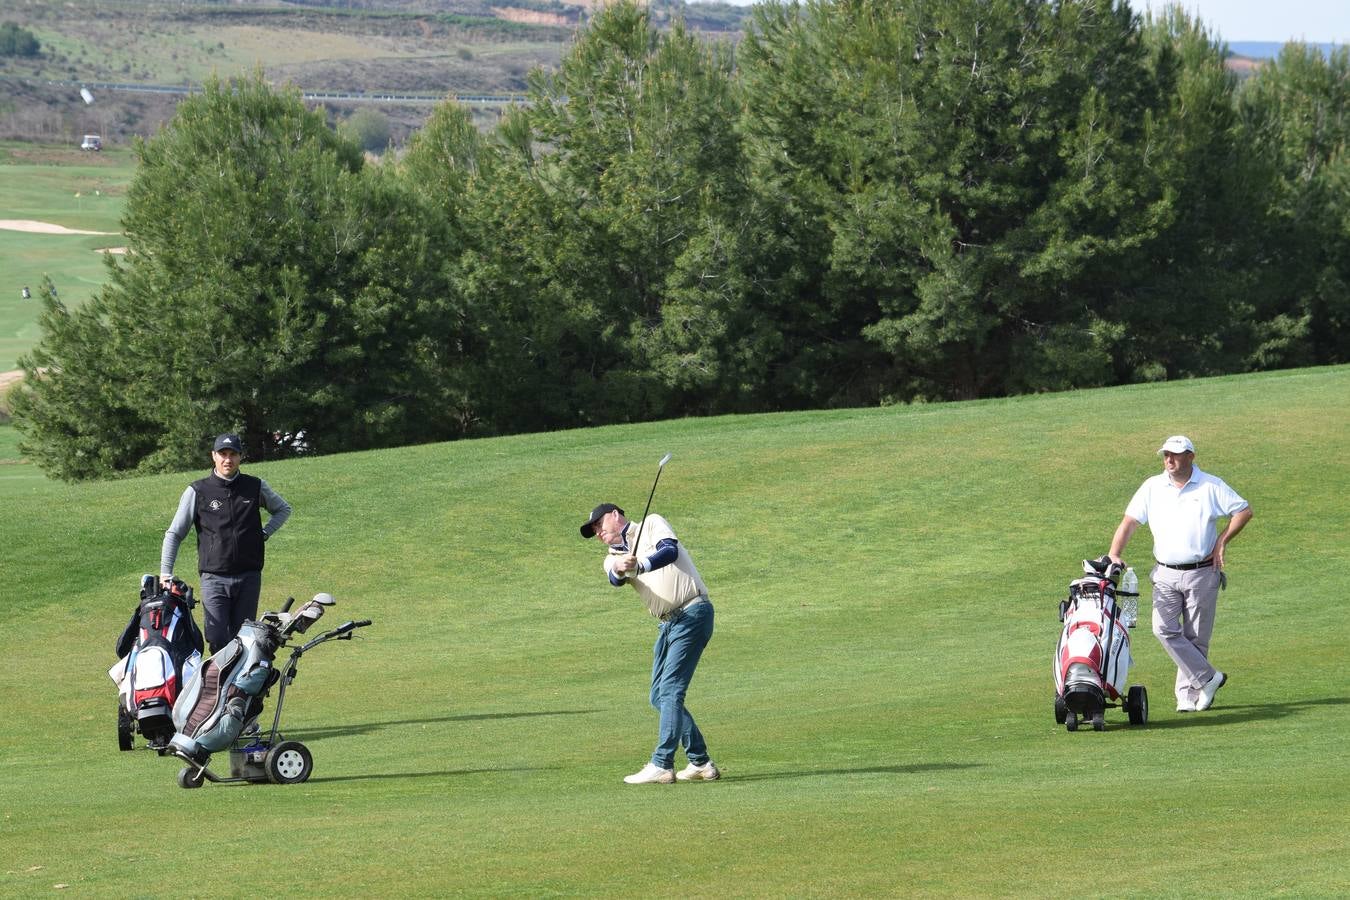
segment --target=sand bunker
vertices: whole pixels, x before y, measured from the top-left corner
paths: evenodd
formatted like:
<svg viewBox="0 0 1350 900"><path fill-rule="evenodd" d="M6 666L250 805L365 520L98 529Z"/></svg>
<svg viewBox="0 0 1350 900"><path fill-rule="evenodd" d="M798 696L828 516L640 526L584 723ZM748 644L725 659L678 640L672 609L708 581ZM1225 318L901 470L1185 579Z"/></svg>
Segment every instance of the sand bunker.
<svg viewBox="0 0 1350 900"><path fill-rule="evenodd" d="M107 232L72 229L63 226L32 220L0 220L0 230L8 230L35 233L65 235L106 235L117 234L117 232Z"/></svg>

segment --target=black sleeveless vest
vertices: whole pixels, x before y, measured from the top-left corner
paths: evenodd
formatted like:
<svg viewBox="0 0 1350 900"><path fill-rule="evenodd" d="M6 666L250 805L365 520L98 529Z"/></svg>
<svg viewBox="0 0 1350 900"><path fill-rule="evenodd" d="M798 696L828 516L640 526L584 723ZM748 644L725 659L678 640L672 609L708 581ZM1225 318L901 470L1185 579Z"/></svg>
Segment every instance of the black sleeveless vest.
<svg viewBox="0 0 1350 900"><path fill-rule="evenodd" d="M213 574L232 575L262 570L264 562L264 542L260 509L261 480L252 476L239 474L231 481L227 482L212 474L191 484L197 497L194 522L197 535L199 571Z"/></svg>

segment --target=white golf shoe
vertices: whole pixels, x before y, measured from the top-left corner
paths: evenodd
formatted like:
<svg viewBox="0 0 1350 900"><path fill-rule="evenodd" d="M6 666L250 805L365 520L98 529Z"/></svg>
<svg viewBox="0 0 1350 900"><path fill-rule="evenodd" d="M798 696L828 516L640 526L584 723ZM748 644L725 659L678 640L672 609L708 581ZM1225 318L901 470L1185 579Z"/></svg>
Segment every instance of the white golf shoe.
<svg viewBox="0 0 1350 900"><path fill-rule="evenodd" d="M684 768L674 776L680 781L712 781L720 778L720 771L710 759L708 762L702 765L698 765L691 762Z"/></svg>
<svg viewBox="0 0 1350 900"><path fill-rule="evenodd" d="M1201 696L1196 702L1196 711L1203 711L1210 708L1219 689L1226 683L1227 677L1225 673L1216 671L1215 675L1204 685L1201 691Z"/></svg>
<svg viewBox="0 0 1350 900"><path fill-rule="evenodd" d="M630 784L670 784L675 782L674 769L663 769L649 762L638 772L623 778L624 782Z"/></svg>

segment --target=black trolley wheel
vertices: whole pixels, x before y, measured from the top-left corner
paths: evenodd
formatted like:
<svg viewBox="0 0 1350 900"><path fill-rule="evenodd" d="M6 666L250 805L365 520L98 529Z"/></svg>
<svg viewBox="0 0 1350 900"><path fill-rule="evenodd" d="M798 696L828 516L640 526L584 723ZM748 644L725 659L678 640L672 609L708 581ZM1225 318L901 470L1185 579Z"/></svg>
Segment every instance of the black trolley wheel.
<svg viewBox="0 0 1350 900"><path fill-rule="evenodd" d="M1099 711L1092 716L1091 723L1094 731L1104 731L1106 726L1105 725L1104 712Z"/></svg>
<svg viewBox="0 0 1350 900"><path fill-rule="evenodd" d="M1148 720L1148 701L1146 689L1141 685L1134 685L1128 689L1126 705L1130 725L1145 725Z"/></svg>
<svg viewBox="0 0 1350 900"><path fill-rule="evenodd" d="M117 726L118 744L120 751L128 751L133 750L134 721L119 699L118 710L118 721Z"/></svg>
<svg viewBox="0 0 1350 900"><path fill-rule="evenodd" d="M269 748L265 756L264 766L268 780L276 784L294 784L306 781L312 772L313 765L311 753L305 745L297 741L283 741Z"/></svg>
<svg viewBox="0 0 1350 900"><path fill-rule="evenodd" d="M1067 731L1076 732L1079 726L1079 719L1077 713L1072 710L1067 710L1066 715L1065 726Z"/></svg>
<svg viewBox="0 0 1350 900"><path fill-rule="evenodd" d="M1065 724L1068 712L1067 706L1065 704L1062 697L1057 695L1054 702L1055 718L1056 723L1061 725Z"/></svg>
<svg viewBox="0 0 1350 900"><path fill-rule="evenodd" d="M200 788L205 780L201 769L191 766L186 766L179 770L177 778L178 785L182 788L187 789Z"/></svg>

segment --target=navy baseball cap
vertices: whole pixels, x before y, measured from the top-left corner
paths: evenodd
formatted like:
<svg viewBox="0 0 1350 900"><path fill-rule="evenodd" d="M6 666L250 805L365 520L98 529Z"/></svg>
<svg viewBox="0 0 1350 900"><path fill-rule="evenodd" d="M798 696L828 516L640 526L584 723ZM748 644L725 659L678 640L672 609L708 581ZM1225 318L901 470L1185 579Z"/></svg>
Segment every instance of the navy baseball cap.
<svg viewBox="0 0 1350 900"><path fill-rule="evenodd" d="M237 434L229 433L218 435L215 440L212 452L224 450L231 450L242 454L242 443L240 438Z"/></svg>
<svg viewBox="0 0 1350 900"><path fill-rule="evenodd" d="M605 515L612 511L618 511L620 515L624 515L624 511L613 503L601 503L593 509L588 520L580 526L580 533L583 538L590 538L595 535L594 524Z"/></svg>

